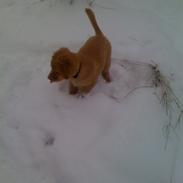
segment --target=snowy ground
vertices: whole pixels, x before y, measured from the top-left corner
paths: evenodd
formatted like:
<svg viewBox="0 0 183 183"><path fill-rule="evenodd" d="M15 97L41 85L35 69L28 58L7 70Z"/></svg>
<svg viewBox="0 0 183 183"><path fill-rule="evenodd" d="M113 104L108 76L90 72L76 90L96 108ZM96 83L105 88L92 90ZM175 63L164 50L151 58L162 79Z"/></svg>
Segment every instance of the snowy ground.
<svg viewBox="0 0 183 183"><path fill-rule="evenodd" d="M111 67L111 74L114 82L107 84L101 79L90 95L83 99L79 99L68 95L67 82L51 85L46 78L50 68L49 62L53 51L63 46L68 46L75 52L93 32L92 28L84 12L85 3L78 0L73 6L69 6L66 0L61 2L54 0L40 2L36 0L0 0L0 7L0 145L0 182L5 183L110 183L166 183L172 180L177 183L181 183L183 178L181 170L183 163L182 153L183 135L179 140L172 134L165 151L164 146L166 141L162 132L162 128L166 120L166 116L154 94L154 90L149 88L137 90L124 99L123 97L129 92L126 88L130 87L140 80L144 75L139 72L135 73L131 71L127 72L114 61ZM100 26L112 43L113 47L113 58L118 58L143 61L148 63L152 60L156 61L166 75L171 76L172 84L178 96L182 99L183 86L182 82L183 76L182 70L183 66L183 41L182 36L183 26L182 22L183 16L183 2L179 0L96 0L94 8ZM118 102L114 100L117 96Z"/></svg>

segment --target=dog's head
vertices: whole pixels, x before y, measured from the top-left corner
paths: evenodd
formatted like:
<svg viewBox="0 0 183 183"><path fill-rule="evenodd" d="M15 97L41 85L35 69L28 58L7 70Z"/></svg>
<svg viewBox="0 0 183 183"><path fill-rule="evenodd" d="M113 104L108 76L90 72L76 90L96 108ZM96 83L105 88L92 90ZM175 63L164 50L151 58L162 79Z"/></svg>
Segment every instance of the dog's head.
<svg viewBox="0 0 183 183"><path fill-rule="evenodd" d="M74 76L77 71L77 65L76 55L69 50L70 49L65 48L61 48L53 54L51 61L51 70L48 76L48 78L50 81L51 82L55 82L62 81L64 79L68 79Z"/></svg>

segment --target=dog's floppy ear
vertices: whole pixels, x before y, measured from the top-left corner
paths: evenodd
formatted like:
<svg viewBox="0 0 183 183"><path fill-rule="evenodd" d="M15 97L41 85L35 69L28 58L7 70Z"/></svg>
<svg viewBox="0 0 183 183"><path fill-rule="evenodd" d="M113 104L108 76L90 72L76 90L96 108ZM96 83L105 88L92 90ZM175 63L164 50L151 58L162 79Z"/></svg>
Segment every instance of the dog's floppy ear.
<svg viewBox="0 0 183 183"><path fill-rule="evenodd" d="M66 71L67 71L70 66L70 62L69 59L66 58L62 60L60 64L60 66L61 70Z"/></svg>
<svg viewBox="0 0 183 183"><path fill-rule="evenodd" d="M62 75L64 79L68 79L70 77L71 67L71 63L69 59L63 59L60 63L60 69L62 73Z"/></svg>

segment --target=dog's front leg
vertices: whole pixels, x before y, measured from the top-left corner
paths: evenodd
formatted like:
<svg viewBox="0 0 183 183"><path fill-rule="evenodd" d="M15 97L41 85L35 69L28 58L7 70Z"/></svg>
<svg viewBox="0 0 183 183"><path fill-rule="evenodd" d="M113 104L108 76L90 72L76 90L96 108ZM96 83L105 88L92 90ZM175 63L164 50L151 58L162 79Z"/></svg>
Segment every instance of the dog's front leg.
<svg viewBox="0 0 183 183"><path fill-rule="evenodd" d="M79 88L81 93L86 94L88 94L94 86L95 84L94 82L93 84Z"/></svg>
<svg viewBox="0 0 183 183"><path fill-rule="evenodd" d="M69 94L74 95L78 93L78 88L74 86L70 81L69 84Z"/></svg>

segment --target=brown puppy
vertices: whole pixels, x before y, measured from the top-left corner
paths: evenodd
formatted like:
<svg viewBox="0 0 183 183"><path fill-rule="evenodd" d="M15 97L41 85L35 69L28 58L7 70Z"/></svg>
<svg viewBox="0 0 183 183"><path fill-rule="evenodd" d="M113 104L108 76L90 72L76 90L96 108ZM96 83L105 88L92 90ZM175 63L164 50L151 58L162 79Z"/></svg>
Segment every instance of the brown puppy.
<svg viewBox="0 0 183 183"><path fill-rule="evenodd" d="M51 71L49 75L48 74L48 79L52 82L56 82L60 81L64 79L69 79L69 94L75 94L78 92L84 93L88 93L93 87L95 85L100 74L102 74L103 78L108 82L111 82L109 71L110 66L111 50L111 45L107 38L104 35L97 24L94 13L91 9L86 8L85 11L88 16L95 31L96 35L89 38L86 42L80 49L77 53L73 53L67 48L62 48L55 52L52 57L51 64Z"/></svg>

